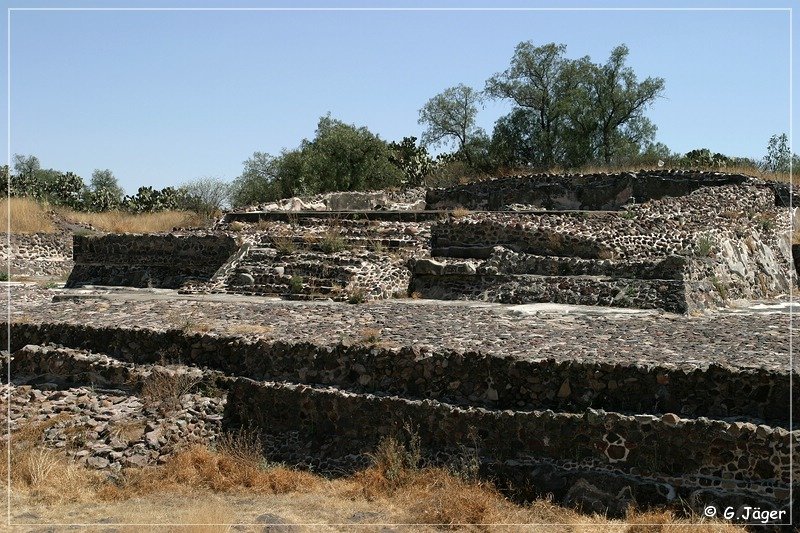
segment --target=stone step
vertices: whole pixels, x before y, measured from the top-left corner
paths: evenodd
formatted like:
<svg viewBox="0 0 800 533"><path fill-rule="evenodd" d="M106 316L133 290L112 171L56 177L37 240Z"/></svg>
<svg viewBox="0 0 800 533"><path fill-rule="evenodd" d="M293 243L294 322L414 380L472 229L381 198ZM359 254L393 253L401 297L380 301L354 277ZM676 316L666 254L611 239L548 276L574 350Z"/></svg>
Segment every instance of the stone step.
<svg viewBox="0 0 800 533"><path fill-rule="evenodd" d="M11 358L12 381L17 384L56 383L64 386L73 385L84 386L89 385L102 388L111 388L125 390L137 390L154 370L171 373L182 373L207 386L220 387L228 380L221 371L204 371L193 367L169 368L156 364L138 364L122 361L103 353L94 353L63 347L54 344L36 345L26 345L12 353ZM8 370L4 359L0 370L4 373Z"/></svg>
<svg viewBox="0 0 800 533"><path fill-rule="evenodd" d="M413 222L433 221L449 216L450 211L442 209L414 211L274 211L246 212L230 212L225 215L222 223L230 223L235 221L249 223L257 223L263 221L273 221L293 223L306 220L331 221L337 223L348 221L380 221ZM521 215L560 215L572 213L578 216L589 217L617 212L615 211L593 211L571 210L553 211L544 209L514 211ZM493 211L472 210L477 213Z"/></svg>
<svg viewBox="0 0 800 533"><path fill-rule="evenodd" d="M346 253L328 254L323 252L319 252L304 250L290 253L276 252L271 249L258 249L252 250L243 257L239 265L244 265L273 264L277 266L326 264L346 266L358 266L362 265L365 259L363 256Z"/></svg>
<svg viewBox="0 0 800 533"><path fill-rule="evenodd" d="M787 508L791 475L798 476L798 466L790 473L791 456L800 450L787 429L705 419L682 419L675 415L628 415L591 409L578 413L543 411L504 411L460 407L432 400L412 400L396 396L355 393L334 388L238 378L231 384L223 422L228 427L248 427L260 430L274 460L310 465L316 470L331 472L359 468L358 459L376 448L385 436L407 436L409 427L419 438L418 443L423 456L441 464L463 464L464 455L479 462L484 475L522 482L522 487L551 486L554 470L581 471L604 488L615 487L617 498L629 498L636 504L675 504L680 501L696 503L713 492L719 502L737 501L764 508ZM570 494L576 486L563 487L565 480L577 484L579 476L561 478L563 494ZM542 469L548 462L557 468Z"/></svg>
<svg viewBox="0 0 800 533"><path fill-rule="evenodd" d="M682 280L662 279L609 278L600 276L566 276L518 275L484 275L468 273L449 275L415 274L410 285L410 291L424 298L448 300L476 300L510 304L549 303L657 309L678 313L687 313L686 285Z"/></svg>
<svg viewBox="0 0 800 533"><path fill-rule="evenodd" d="M331 285L327 285L325 281L321 281L316 285L312 282L304 282L301 287L294 287L288 283L257 283L251 286L229 286L228 290L239 294L269 296L277 296L284 297L288 299L315 299L335 297L345 297L341 286Z"/></svg>
<svg viewBox="0 0 800 533"><path fill-rule="evenodd" d="M351 338L325 344L260 340L256 342L241 335L220 331L207 335L174 329L161 332L63 323L45 324L11 323L12 350L17 350L28 344L58 343L67 347L111 354L118 360L129 363L150 363L164 360L212 368L228 374L254 378L330 385L359 392L383 392L408 398L422 399L429 398L459 406L519 410L550 409L566 412L581 412L590 408L634 414L645 413L660 415L671 411L685 418L705 417L789 427L789 402L800 397L800 380L795 372L790 395L790 376L783 371L754 368L739 369L726 366L685 367L678 364L646 365L597 363L589 360L520 359L441 349L423 351L415 346L383 346L379 335L361 339L362 332L350 332ZM5 342L6 327L0 327L0 344ZM800 407L792 410L797 424Z"/></svg>
<svg viewBox="0 0 800 533"><path fill-rule="evenodd" d="M393 250L414 247L418 244L415 239L409 238L385 237L368 233L362 234L352 234L348 232L336 236L340 239L342 248L347 249L374 249L379 247L384 249ZM260 245L276 248L294 247L300 250L320 250L324 248L326 236L322 234L309 237L305 235L294 235L282 238L276 238L269 236L262 238Z"/></svg>
<svg viewBox="0 0 800 533"><path fill-rule="evenodd" d="M687 262L685 257L675 255L649 260L634 260L588 259L575 257L547 256L517 252L503 247L476 247L474 248L452 248L434 249L432 252L433 260L411 260L410 267L415 273L426 274L459 274L467 272L463 265L470 264L475 273L481 275L498 275L583 276L593 276L644 279L682 279ZM465 262L454 258L475 258L480 260Z"/></svg>
<svg viewBox="0 0 800 533"><path fill-rule="evenodd" d="M358 272L357 267L350 265L333 264L329 263L279 262L270 264L256 263L247 263L243 262L233 270L230 277L241 274L247 274L253 277L274 276L278 278L290 278L296 276L307 278L332 279L348 280Z"/></svg>

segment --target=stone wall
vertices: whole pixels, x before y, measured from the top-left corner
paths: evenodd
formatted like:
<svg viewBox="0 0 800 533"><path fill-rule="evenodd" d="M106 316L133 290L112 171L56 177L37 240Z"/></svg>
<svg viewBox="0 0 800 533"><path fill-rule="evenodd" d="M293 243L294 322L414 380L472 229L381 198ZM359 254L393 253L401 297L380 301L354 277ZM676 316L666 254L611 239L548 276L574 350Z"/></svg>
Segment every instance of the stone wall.
<svg viewBox="0 0 800 533"><path fill-rule="evenodd" d="M75 266L67 282L68 287L87 285L112 285L142 287L177 288L190 281L209 280L239 247L233 238L225 234L187 235L168 234L164 235L111 234L102 236L74 236L73 252Z"/></svg>
<svg viewBox="0 0 800 533"><path fill-rule="evenodd" d="M362 392L384 392L420 398L433 398L455 404L476 404L499 409L554 409L574 412L590 407L624 412L677 413L686 416L739 417L750 420L766 420L774 424L788 427L789 375L757 369L739 370L714 364L690 371L676 366L634 366L577 361L561 363L550 360L529 360L493 357L473 352L461 353L448 350L427 351L412 347L390 348L364 344L321 346L302 342L294 343L259 341L205 334L188 334L180 330L161 331L94 327L90 325L12 323L11 327L12 351L29 344L57 343L70 347L108 353L121 360L134 363L179 362L216 369L231 375L332 385ZM795 375L792 399L800 403L800 379ZM6 342L6 329L0 324L0 345ZM796 424L800 419L799 403L793 411Z"/></svg>
<svg viewBox="0 0 800 533"><path fill-rule="evenodd" d="M72 256L72 238L70 234L58 233L8 234L0 234L0 262L6 265L10 257L11 276L45 277L62 277L68 275L73 265ZM10 237L10 249L7 243Z"/></svg>
<svg viewBox="0 0 800 533"><path fill-rule="evenodd" d="M691 502L695 492L716 489L720 500L738 499L771 507L787 507L791 456L799 451L787 430L745 423L646 415L629 416L590 409L580 414L545 411L497 411L473 407L461 408L431 400L411 400L399 397L349 393L338 389L240 379L233 383L226 406L224 423L230 427L256 427L265 435L272 459L294 463L306 462L323 471L344 468L364 453L374 449L383 437L401 434L405 426L418 433L422 450L440 462L449 462L463 452L465 443L470 443L483 464L499 464L517 468L529 461L549 460L572 469L623 481L629 476L661 485L660 504L683 498ZM525 484L535 487L539 477L534 469L526 471ZM617 495L635 500L637 484L627 483L629 489ZM800 473L795 465L794 477Z"/></svg>
<svg viewBox="0 0 800 533"><path fill-rule="evenodd" d="M431 251L435 261L424 259L410 264L414 272L411 289L426 297L449 299L472 299L510 303L548 302L652 308L681 312L724 306L733 301L766 299L788 294L796 277L789 238L790 222L784 208L776 207L772 189L753 185L726 185L700 188L683 197L652 200L617 213L576 213L522 214L507 212L475 213L434 223L431 228Z"/></svg>
<svg viewBox="0 0 800 533"><path fill-rule="evenodd" d="M687 289L682 280L651 280L577 277L569 276L531 276L523 275L447 275L441 276L415 275L409 290L426 298L449 300L465 299L510 304L551 303L621 307L629 307L641 309L660 309L676 313L685 313L690 310L686 297Z"/></svg>
<svg viewBox="0 0 800 533"><path fill-rule="evenodd" d="M673 197L684 196L701 187L748 183L752 178L742 175L707 172L664 170L660 171L642 171L637 173L599 174L555 174L517 175L452 187L428 190L426 198L427 209L452 208L458 206L474 210L504 210L515 204L521 204L530 209L569 210L615 210L631 202L640 203L669 196Z"/></svg>

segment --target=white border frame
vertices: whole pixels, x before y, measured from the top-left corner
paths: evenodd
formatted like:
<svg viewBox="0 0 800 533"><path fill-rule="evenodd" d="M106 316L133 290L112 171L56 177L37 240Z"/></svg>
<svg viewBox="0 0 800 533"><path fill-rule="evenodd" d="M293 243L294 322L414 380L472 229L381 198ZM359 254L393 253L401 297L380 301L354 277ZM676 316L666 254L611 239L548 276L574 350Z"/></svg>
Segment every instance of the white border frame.
<svg viewBox="0 0 800 533"><path fill-rule="evenodd" d="M39 7L8 7L7 12L7 158L10 176L11 158L11 12L18 11L165 11L171 12L188 11L325 11L425 12L430 11L436 12L459 11L465 12L496 11L503 12L570 11L640 11L645 12L678 11L736 12L741 11L773 11L788 12L789 30L789 141L790 153L794 153L792 148L793 98L793 67L792 63L793 35L792 27L793 7L584 7L497 7L493 8L481 7L323 7L164 7L59 7L55 8ZM790 285L789 328L789 429L790 433L789 490L789 523L774 523L769 526L791 526L794 522L792 503L793 499L793 400L792 396L793 374L793 326L794 288ZM11 523L11 445L7 449L7 526L67 526L90 527L99 524L54 523ZM475 524L376 524L296 523L291 526L346 526L350 527L405 526L427 525L432 526L471 526ZM108 526L149 526L158 527L181 526L264 525L247 523L237 524L113 523ZM11 337L11 283L7 283L7 349L10 355ZM790 229L793 219L793 169L790 157L789 207ZM500 526L555 526L572 524L501 523L485 525ZM7 436L10 445L11 401L9 388L6 394L7 406ZM6 241L8 251L7 274L10 281L11 255L11 231L8 231ZM11 230L10 202L8 202L7 227ZM7 384L11 383L11 363L7 367ZM737 525L764 525L760 523L743 523ZM6 196L10 200L10 185ZM707 524L694 524L703 527ZM667 524L649 524L654 525L671 525Z"/></svg>

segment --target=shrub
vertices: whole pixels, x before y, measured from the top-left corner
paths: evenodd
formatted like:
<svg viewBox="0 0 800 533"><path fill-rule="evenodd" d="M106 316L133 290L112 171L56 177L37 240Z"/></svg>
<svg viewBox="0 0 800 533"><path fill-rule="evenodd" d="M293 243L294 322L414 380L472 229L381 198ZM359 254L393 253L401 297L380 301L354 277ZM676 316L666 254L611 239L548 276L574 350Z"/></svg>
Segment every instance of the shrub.
<svg viewBox="0 0 800 533"><path fill-rule="evenodd" d="M346 242L337 230L328 230L323 236L320 242L321 249L326 253L335 253L343 251L346 247Z"/></svg>
<svg viewBox="0 0 800 533"><path fill-rule="evenodd" d="M451 211L451 215L455 218L459 218L467 216L472 213L471 212L470 210L462 207L457 207Z"/></svg>
<svg viewBox="0 0 800 533"><path fill-rule="evenodd" d="M715 247L715 244L711 236L707 235L701 235L695 243L694 255L698 257L707 257L711 254Z"/></svg>
<svg viewBox="0 0 800 533"><path fill-rule="evenodd" d="M154 368L150 374L142 381L141 390L141 397L144 405L158 408L165 413L173 412L179 409L181 405L181 398L190 392L199 381L197 377L184 373Z"/></svg>
<svg viewBox="0 0 800 533"><path fill-rule="evenodd" d="M381 338L381 330L376 328L365 328L361 333L361 337L360 342L365 345L369 346L373 346L379 343Z"/></svg>
<svg viewBox="0 0 800 533"><path fill-rule="evenodd" d="M365 290L359 287L360 288L354 288L350 293L348 297L348 303L353 304L360 304L365 302L367 298L367 294Z"/></svg>
<svg viewBox="0 0 800 533"><path fill-rule="evenodd" d="M405 176L403 184L413 187L422 185L425 177L431 173L436 167L436 163L429 155L427 149L423 146L417 146L416 141L416 137L404 137L400 143L394 142L389 144L390 153L389 161L402 171Z"/></svg>
<svg viewBox="0 0 800 533"><path fill-rule="evenodd" d="M292 294L298 294L302 292L304 285L304 280L302 276L292 276L289 281L289 289Z"/></svg>
<svg viewBox="0 0 800 533"><path fill-rule="evenodd" d="M295 253L297 250L297 245L291 237L287 236L276 236L272 238L272 244L275 249L281 254L287 255Z"/></svg>

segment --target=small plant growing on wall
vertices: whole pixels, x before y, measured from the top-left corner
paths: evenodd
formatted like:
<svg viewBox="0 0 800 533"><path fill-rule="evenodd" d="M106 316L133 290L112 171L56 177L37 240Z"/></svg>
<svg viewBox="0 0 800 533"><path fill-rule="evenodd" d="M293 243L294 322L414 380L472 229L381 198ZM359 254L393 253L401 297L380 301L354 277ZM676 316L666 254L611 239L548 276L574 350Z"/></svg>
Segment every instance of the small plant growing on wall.
<svg viewBox="0 0 800 533"><path fill-rule="evenodd" d="M379 343L381 339L381 330L376 328L365 328L361 333L360 343L369 346L373 346Z"/></svg>
<svg viewBox="0 0 800 533"><path fill-rule="evenodd" d="M707 257L711 254L715 247L715 244L711 236L707 235L701 235L697 240L695 244L694 255L698 257Z"/></svg>
<svg viewBox="0 0 800 533"><path fill-rule="evenodd" d="M304 280L302 276L292 276L289 281L289 289L292 294L297 294L302 292L304 284Z"/></svg>
<svg viewBox="0 0 800 533"><path fill-rule="evenodd" d="M471 214L470 210L460 206L458 206L451 211L451 215L455 218L461 218L467 216Z"/></svg>
<svg viewBox="0 0 800 533"><path fill-rule="evenodd" d="M357 289L353 289L348 298L348 303L353 304L358 304L362 303L366 301L366 297L367 295L365 290L360 288L355 288Z"/></svg>
<svg viewBox="0 0 800 533"><path fill-rule="evenodd" d="M287 236L277 236L272 239L272 243L275 249L280 253L286 255L294 253L297 251L297 246L291 237Z"/></svg>
<svg viewBox="0 0 800 533"><path fill-rule="evenodd" d="M711 282L715 289L723 300L728 300L729 291L728 286L717 278L712 276Z"/></svg>
<svg viewBox="0 0 800 533"><path fill-rule="evenodd" d="M320 242L320 246L325 253L334 253L339 252L345 249L346 244L340 233L335 230L330 230L324 234Z"/></svg>

